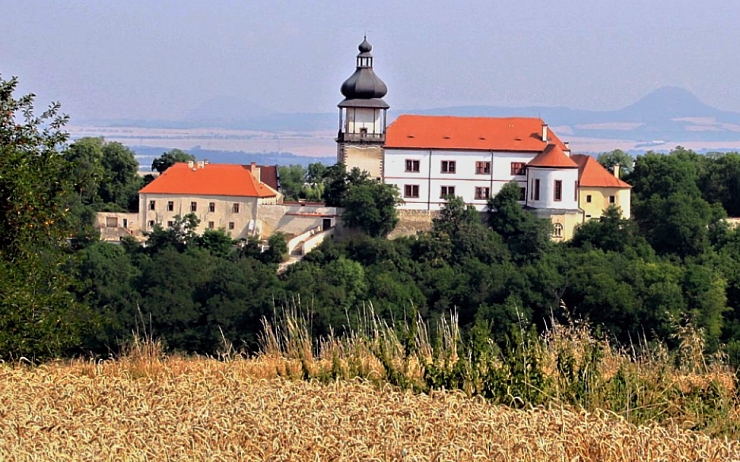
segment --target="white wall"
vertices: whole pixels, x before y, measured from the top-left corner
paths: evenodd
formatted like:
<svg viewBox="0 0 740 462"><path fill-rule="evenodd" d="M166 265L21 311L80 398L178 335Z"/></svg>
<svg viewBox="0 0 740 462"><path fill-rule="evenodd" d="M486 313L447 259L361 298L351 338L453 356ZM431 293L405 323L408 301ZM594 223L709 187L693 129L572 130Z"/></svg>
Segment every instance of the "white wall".
<svg viewBox="0 0 740 462"><path fill-rule="evenodd" d="M476 187L489 188L489 197L494 196L508 181L519 181L522 187L526 187L526 175L511 175L511 162L518 162L527 164L537 153L484 151L419 150L409 149L385 149L384 164L384 182L396 185L403 196L406 185L419 185L419 198L404 198L405 204L400 208L410 210L438 210L444 202L440 197L441 186L454 186L456 196L461 196L466 203L475 205L478 210L484 210L487 202L485 199L475 199ZM488 174L476 174L476 162L488 162L492 165ZM419 160L419 172L406 172L406 160ZM455 161L455 173L442 173L442 161Z"/></svg>
<svg viewBox="0 0 740 462"><path fill-rule="evenodd" d="M365 128L368 134L382 134L382 128L380 113L380 109L368 108L348 108L346 111L345 132L351 134L359 134L361 129Z"/></svg>
<svg viewBox="0 0 740 462"><path fill-rule="evenodd" d="M528 194L527 205L537 208L562 209L578 210L578 202L576 192L576 186L578 179L578 168L561 169L547 168L528 168ZM560 201L556 201L554 195L556 179L562 181L562 195ZM536 178L540 180L540 191L539 200L534 200L534 186Z"/></svg>

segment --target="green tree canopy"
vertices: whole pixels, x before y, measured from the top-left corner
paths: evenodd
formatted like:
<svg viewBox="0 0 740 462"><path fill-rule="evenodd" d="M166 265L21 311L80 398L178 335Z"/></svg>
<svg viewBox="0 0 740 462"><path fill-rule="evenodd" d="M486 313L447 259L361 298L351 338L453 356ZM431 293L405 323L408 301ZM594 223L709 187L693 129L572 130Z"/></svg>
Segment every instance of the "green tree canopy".
<svg viewBox="0 0 740 462"><path fill-rule="evenodd" d="M632 172L634 164L634 158L629 154L619 149L607 152L604 152L598 155L597 160L599 163L613 173L615 165L620 165L620 178L628 175Z"/></svg>
<svg viewBox="0 0 740 462"><path fill-rule="evenodd" d="M62 129L68 118L59 114L59 104L53 104L40 116L34 115L34 98L32 94L15 99L17 79L7 81L0 79L0 358L20 357L43 358L60 354L78 343L91 318L84 308L75 303L67 290L68 279L61 269L65 260L66 240L70 233L65 217L67 205L75 191L70 181L71 168L59 151L68 136Z"/></svg>
<svg viewBox="0 0 740 462"><path fill-rule="evenodd" d="M156 171L160 174L164 173L167 169L176 163L192 161L196 160L195 156L176 148L163 153L160 157L154 159L151 166L152 171Z"/></svg>
<svg viewBox="0 0 740 462"><path fill-rule="evenodd" d="M347 226L358 229L373 237L385 237L395 228L399 220L396 206L402 202L399 191L395 186L382 183L366 183L368 184L351 185L345 195L343 202L345 209L342 215L342 220Z"/></svg>

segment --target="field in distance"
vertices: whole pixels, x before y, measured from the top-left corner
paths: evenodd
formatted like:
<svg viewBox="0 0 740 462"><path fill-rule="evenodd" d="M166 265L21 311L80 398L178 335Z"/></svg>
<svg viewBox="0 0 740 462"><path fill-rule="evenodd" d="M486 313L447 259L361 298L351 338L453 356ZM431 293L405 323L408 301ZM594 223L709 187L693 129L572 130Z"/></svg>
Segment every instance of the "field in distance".
<svg viewBox="0 0 740 462"><path fill-rule="evenodd" d="M608 412L586 413L556 407L518 410L467 397L461 392L433 392L424 395L398 391L390 386L375 386L363 381L331 381L327 384L275 377L277 358L241 359L224 362L211 359L175 358L141 361L124 358L118 361L55 363L34 367L0 365L0 459L5 460L433 460L461 461L476 460L581 460L618 461L685 460L723 461L740 460L740 443L692 432L656 426L637 427Z"/></svg>

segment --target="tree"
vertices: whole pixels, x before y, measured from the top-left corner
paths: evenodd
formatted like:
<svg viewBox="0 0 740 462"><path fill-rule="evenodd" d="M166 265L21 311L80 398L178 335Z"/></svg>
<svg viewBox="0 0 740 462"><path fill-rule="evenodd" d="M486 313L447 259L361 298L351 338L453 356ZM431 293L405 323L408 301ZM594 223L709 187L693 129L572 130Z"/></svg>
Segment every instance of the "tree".
<svg viewBox="0 0 740 462"><path fill-rule="evenodd" d="M489 199L487 206L488 212L488 224L494 231L503 237L514 259L522 262L539 258L545 254L551 245L550 236L551 223L547 220L538 218L525 210L518 202L519 198L519 186L517 182L509 182L493 197Z"/></svg>
<svg viewBox="0 0 740 462"><path fill-rule="evenodd" d="M295 201L299 199L303 190L304 184L306 181L306 170L302 165L296 164L295 165L283 166L279 166L280 183L282 191L285 196L286 200L291 200Z"/></svg>
<svg viewBox="0 0 740 462"><path fill-rule="evenodd" d="M599 219L591 219L578 226L572 239L569 244L573 247L587 248L622 253L630 251L641 257L650 257L655 254L645 239L640 235L635 222L623 218L621 208L610 204Z"/></svg>
<svg viewBox="0 0 740 462"><path fill-rule="evenodd" d="M142 184L142 180L138 173L139 165L133 152L127 147L117 142L106 142L103 146L102 164L106 175L100 186L100 196L103 202L109 206L114 204L118 210L138 211L138 192Z"/></svg>
<svg viewBox="0 0 740 462"><path fill-rule="evenodd" d="M619 149L608 152L604 152L598 155L597 161L611 172L613 172L615 165L620 165L620 178L628 175L632 172L634 164L634 158L629 154Z"/></svg>
<svg viewBox="0 0 740 462"><path fill-rule="evenodd" d="M368 183L357 185L351 185L345 195L343 202L345 209L342 215L343 222L349 227L359 229L370 236L375 237L385 237L394 229L399 220L396 206L402 202L397 186L380 183Z"/></svg>
<svg viewBox="0 0 740 462"><path fill-rule="evenodd" d="M334 207L343 207L344 199L351 185L355 186L374 183L367 172L355 167L347 173L346 167L342 162L327 168L324 178L325 185L323 198L327 206Z"/></svg>
<svg viewBox="0 0 740 462"><path fill-rule="evenodd" d="M182 217L178 215L174 217L173 225L167 228L163 228L158 222L152 231L147 235L147 249L152 253L157 253L167 248L172 248L180 252L183 252L190 247L197 245L199 238L196 231L200 221L194 213L190 213Z"/></svg>
<svg viewBox="0 0 740 462"><path fill-rule="evenodd" d="M59 104L53 104L40 116L34 115L34 95L28 95L15 99L13 95L17 85L16 77L8 81L0 79L0 357L8 358L24 356L37 359L59 355L79 343L82 333L90 324L92 318L88 311L74 301L67 290L69 281L62 269L66 256L66 239L70 232L65 219L66 208L75 189L70 181L71 168L59 151L68 138L62 128L69 118L59 114Z"/></svg>
<svg viewBox="0 0 740 462"><path fill-rule="evenodd" d="M164 173L167 169L176 163L192 161L196 160L195 156L176 148L169 151L165 152L159 157L154 159L151 166L152 171L156 171L160 174Z"/></svg>
<svg viewBox="0 0 740 462"><path fill-rule="evenodd" d="M268 249L260 255L261 259L264 263L283 263L288 257L288 245L285 236L282 232L274 232L268 239Z"/></svg>

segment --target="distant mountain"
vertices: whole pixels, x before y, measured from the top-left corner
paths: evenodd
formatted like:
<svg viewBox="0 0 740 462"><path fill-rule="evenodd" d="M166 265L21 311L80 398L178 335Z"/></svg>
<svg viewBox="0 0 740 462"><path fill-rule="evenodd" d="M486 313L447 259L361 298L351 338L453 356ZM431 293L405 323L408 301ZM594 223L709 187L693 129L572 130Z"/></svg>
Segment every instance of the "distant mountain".
<svg viewBox="0 0 740 462"><path fill-rule="evenodd" d="M327 157L314 157L300 156L284 152L256 152L209 150L196 147L187 149L187 152L194 155L199 160L208 159L211 163L226 164L238 164L242 165L254 162L260 165L287 165L298 164L306 167L311 163L322 162L327 164ZM154 158L161 156L163 152L169 150L160 147L142 146L129 146L134 152L140 166L140 170L149 174L151 164Z"/></svg>
<svg viewBox="0 0 740 462"><path fill-rule="evenodd" d="M409 111L390 110L389 122L399 113L443 115L505 117L517 116L540 117L566 137L618 139L652 143L658 140L667 143L693 141L740 141L740 113L719 110L702 102L687 90L676 87L664 87L653 91L634 103L621 109L610 111L595 111L556 107L536 106L522 107L478 106L461 106ZM276 113L246 99L233 97L219 97L208 101L186 114L182 119L174 121L109 121L107 125L159 128L194 128L205 127L253 130L273 132L290 131L332 131L337 129L337 112L317 113Z"/></svg>

